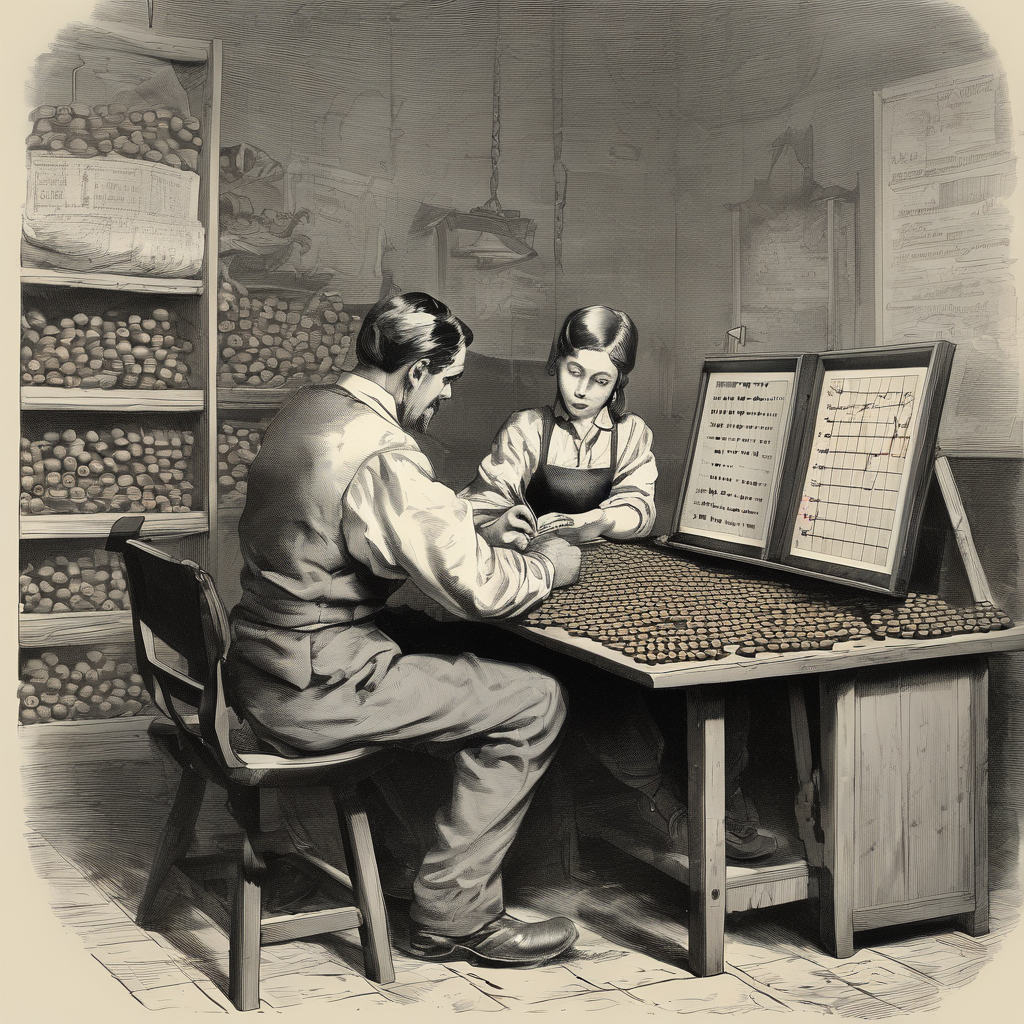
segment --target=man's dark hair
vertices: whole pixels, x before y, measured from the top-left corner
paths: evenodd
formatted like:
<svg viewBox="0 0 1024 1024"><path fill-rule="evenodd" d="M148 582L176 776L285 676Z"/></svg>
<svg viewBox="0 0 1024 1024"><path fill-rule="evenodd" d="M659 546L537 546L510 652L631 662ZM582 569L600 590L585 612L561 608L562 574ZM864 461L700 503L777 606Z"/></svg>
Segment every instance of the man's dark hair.
<svg viewBox="0 0 1024 1024"><path fill-rule="evenodd" d="M406 365L427 358L429 373L438 373L453 362L460 345L470 346L474 337L471 329L451 312L446 305L425 293L409 292L380 300L367 313L357 339L357 357L359 362L391 373Z"/></svg>

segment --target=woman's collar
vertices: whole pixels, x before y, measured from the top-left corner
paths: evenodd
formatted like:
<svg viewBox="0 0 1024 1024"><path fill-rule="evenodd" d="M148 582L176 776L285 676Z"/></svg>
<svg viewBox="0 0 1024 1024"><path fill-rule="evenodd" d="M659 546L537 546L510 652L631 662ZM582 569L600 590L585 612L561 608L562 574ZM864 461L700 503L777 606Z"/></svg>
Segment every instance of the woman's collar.
<svg viewBox="0 0 1024 1024"><path fill-rule="evenodd" d="M593 422L599 429L606 430L611 430L614 426L614 422L607 406L605 406L600 411ZM559 396L551 409L556 419L572 421L573 417L568 413L560 396Z"/></svg>

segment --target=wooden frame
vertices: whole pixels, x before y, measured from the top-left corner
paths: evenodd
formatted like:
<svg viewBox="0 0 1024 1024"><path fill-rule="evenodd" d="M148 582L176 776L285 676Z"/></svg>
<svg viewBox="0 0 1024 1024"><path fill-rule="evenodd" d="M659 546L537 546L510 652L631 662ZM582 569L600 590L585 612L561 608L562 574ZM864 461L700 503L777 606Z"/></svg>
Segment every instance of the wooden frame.
<svg viewBox="0 0 1024 1024"><path fill-rule="evenodd" d="M764 558L772 543L778 512L790 504L789 490L793 485L787 474L787 468L800 445L800 430L805 414L816 363L816 356L795 354L758 356L732 355L706 359L703 365L696 407L684 464L684 473L672 521L676 531L672 537L673 546L727 556L743 556L757 560ZM682 529L681 522L694 469L694 460L701 442L700 436L711 375L720 373L730 375L793 374L784 435L780 445L781 458L776 471L770 507L765 511L765 527L762 541L758 543L731 542Z"/></svg>
<svg viewBox="0 0 1024 1024"><path fill-rule="evenodd" d="M778 544L769 554L769 559L781 566L820 574L846 584L898 594L906 593L933 466L933 457L942 407L955 346L943 341L917 345L884 347L823 354L819 359L798 461L790 468L794 485L789 497L789 507L780 511L780 520L788 525L786 532L777 531ZM852 559L837 560L794 553L793 540L801 514L811 522L814 517L800 511L806 497L804 483L811 481L816 464L812 457L817 451L828 452L828 445L822 447L816 433L818 415L827 399L824 390L831 373L877 371L883 373L902 369L924 370L923 392L907 428L906 468L901 476L890 540L885 549L890 552L885 570L875 570L852 564Z"/></svg>

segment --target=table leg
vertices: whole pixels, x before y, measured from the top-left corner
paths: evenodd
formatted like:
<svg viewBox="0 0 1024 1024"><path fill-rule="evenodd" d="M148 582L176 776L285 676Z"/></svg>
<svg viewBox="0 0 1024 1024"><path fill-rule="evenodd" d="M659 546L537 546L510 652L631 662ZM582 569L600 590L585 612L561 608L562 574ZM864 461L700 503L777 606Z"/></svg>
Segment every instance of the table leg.
<svg viewBox="0 0 1024 1024"><path fill-rule="evenodd" d="M853 956L855 786L856 752L855 673L851 672L822 673L820 681L821 729L821 756L822 762L820 804L821 825L824 835L823 865L820 880L820 932L823 945L833 955L839 958Z"/></svg>
<svg viewBox="0 0 1024 1024"><path fill-rule="evenodd" d="M988 856L988 747L987 740L988 718L988 661L986 657L972 660L970 671L970 718L972 734L972 757L974 772L973 801L973 848L975 911L957 917L957 925L970 936L986 935L989 930Z"/></svg>
<svg viewBox="0 0 1024 1024"><path fill-rule="evenodd" d="M701 977L720 974L724 972L724 938L726 895L725 820L725 754L724 697L720 687L687 688L688 821L690 912L689 917L689 966L692 973Z"/></svg>

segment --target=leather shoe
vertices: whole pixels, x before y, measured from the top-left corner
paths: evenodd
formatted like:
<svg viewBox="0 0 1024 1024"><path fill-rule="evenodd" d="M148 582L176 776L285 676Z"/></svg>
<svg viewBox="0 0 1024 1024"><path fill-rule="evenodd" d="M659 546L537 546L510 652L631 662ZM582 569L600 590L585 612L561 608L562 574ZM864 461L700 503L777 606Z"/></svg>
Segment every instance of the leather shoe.
<svg viewBox="0 0 1024 1024"><path fill-rule="evenodd" d="M456 937L434 934L413 923L410 932L410 944L413 954L419 958L431 960L463 960L468 956L492 965L525 967L538 965L555 957L571 947L578 938L578 932L572 921L564 917L556 917L540 922L522 922L505 914L468 936Z"/></svg>

